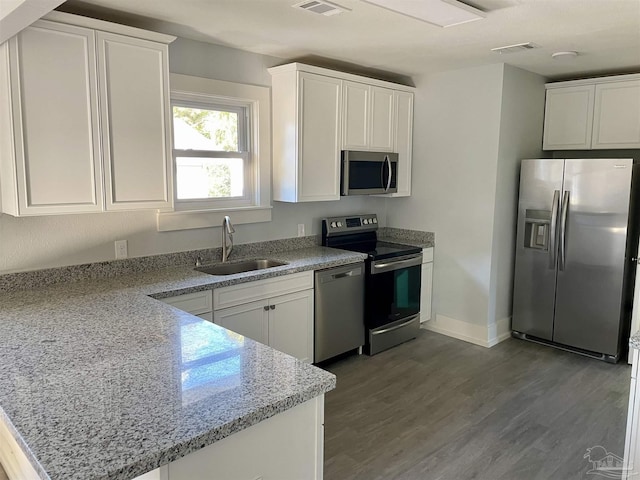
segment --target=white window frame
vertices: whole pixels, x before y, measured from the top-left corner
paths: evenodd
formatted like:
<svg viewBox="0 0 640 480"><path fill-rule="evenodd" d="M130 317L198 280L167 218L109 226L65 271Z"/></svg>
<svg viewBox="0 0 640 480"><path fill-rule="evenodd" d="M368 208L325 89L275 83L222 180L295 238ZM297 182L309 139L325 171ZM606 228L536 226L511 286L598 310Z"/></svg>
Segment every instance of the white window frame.
<svg viewBox="0 0 640 480"><path fill-rule="evenodd" d="M239 120L238 152L213 151L207 150L179 149L173 148L174 188L174 209L180 211L214 209L228 209L236 207L243 207L255 205L255 156L252 150L252 141L251 120L254 116L253 103L249 103L236 99L214 95L205 95L189 92L171 92L171 107L178 106L182 107L237 112ZM176 161L177 157L202 157L215 158L236 157L241 156L244 162L244 195L240 197L195 199L179 199L177 193L178 174Z"/></svg>
<svg viewBox="0 0 640 480"><path fill-rule="evenodd" d="M157 231L172 231L220 226L225 215L230 215L234 224L266 222L271 220L271 106L270 89L266 87L229 82L171 73L170 76L172 101L187 98L193 101L204 100L208 106L217 103L244 106L248 106L250 120L247 130L250 135L247 139L248 149L251 153L250 168L252 189L249 202L239 203L235 197L236 203L225 201L232 199L176 200L175 212L157 212ZM174 180L173 194L176 199L176 184ZM173 162L174 177L176 172L175 160ZM168 121L173 125L173 114Z"/></svg>

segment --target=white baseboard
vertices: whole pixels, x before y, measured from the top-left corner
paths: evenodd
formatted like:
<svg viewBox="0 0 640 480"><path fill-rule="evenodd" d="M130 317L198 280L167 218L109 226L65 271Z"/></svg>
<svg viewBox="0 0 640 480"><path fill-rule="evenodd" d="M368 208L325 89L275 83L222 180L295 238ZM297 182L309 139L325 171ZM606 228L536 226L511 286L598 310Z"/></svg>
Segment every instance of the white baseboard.
<svg viewBox="0 0 640 480"><path fill-rule="evenodd" d="M428 322L422 325L423 328L477 345L489 348L509 338L510 332L511 317L504 318L490 325L479 325L466 322L442 315L436 314L435 318Z"/></svg>

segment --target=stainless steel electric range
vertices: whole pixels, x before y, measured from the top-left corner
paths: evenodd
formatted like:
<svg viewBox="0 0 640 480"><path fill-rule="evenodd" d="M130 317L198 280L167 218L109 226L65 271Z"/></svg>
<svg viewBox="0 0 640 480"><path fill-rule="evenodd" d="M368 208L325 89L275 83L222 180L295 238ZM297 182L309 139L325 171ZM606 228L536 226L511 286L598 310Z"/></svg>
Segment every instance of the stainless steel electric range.
<svg viewBox="0 0 640 480"><path fill-rule="evenodd" d="M375 214L325 218L322 222L322 245L330 247L367 253L365 283L365 352L370 356L416 337L419 327L422 250L420 247L385 242L377 240L378 220Z"/></svg>

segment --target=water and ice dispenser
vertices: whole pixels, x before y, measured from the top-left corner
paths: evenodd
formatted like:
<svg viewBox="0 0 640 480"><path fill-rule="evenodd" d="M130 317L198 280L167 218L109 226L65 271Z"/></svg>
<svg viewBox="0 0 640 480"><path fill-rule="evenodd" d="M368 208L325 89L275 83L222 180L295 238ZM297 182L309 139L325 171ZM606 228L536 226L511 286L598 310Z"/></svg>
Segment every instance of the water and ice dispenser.
<svg viewBox="0 0 640 480"><path fill-rule="evenodd" d="M527 248L543 250L548 251L549 247L551 215L551 211L527 209L524 221L525 221L524 247Z"/></svg>

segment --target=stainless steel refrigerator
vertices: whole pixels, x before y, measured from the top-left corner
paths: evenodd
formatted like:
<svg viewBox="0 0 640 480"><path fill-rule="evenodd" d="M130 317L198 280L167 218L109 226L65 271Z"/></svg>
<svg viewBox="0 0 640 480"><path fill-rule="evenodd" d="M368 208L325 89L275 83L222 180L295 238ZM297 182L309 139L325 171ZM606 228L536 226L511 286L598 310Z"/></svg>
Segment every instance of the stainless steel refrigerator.
<svg viewBox="0 0 640 480"><path fill-rule="evenodd" d="M634 221L635 202L632 196L633 159L541 159L521 161L514 285L512 328L514 336L564 348L612 362L618 361L628 339L632 297L632 252L637 252L637 220Z"/></svg>

